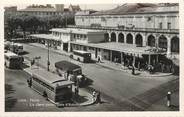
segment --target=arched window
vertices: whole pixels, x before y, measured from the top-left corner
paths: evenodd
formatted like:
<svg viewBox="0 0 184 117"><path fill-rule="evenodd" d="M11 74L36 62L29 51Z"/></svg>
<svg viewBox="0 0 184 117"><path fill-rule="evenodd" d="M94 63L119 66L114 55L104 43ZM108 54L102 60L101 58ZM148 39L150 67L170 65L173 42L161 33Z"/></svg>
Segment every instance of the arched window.
<svg viewBox="0 0 184 117"><path fill-rule="evenodd" d="M111 42L116 42L116 35L113 31L111 34Z"/></svg>
<svg viewBox="0 0 184 117"><path fill-rule="evenodd" d="M167 38L166 37L162 35L162 36L159 37L158 44L159 48L163 48L167 50Z"/></svg>
<svg viewBox="0 0 184 117"><path fill-rule="evenodd" d="M135 40L136 45L138 46L142 46L143 44L143 40L141 35L139 34L137 34Z"/></svg>
<svg viewBox="0 0 184 117"><path fill-rule="evenodd" d="M155 37L153 35L149 35L148 38L147 42L148 40L147 44L148 46L155 47Z"/></svg>
<svg viewBox="0 0 184 117"><path fill-rule="evenodd" d="M127 34L126 39L126 43L131 44L133 44L133 38L132 34L128 33L130 34Z"/></svg>
<svg viewBox="0 0 184 117"><path fill-rule="evenodd" d="M118 36L118 42L124 43L124 36L121 32Z"/></svg>
<svg viewBox="0 0 184 117"><path fill-rule="evenodd" d="M177 37L173 37L171 40L171 52L179 52L179 38Z"/></svg>

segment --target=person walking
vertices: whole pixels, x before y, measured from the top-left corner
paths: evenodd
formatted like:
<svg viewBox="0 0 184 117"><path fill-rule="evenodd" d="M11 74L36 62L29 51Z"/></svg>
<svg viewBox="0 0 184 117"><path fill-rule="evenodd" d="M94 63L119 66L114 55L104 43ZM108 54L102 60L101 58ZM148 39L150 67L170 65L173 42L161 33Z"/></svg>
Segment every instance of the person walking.
<svg viewBox="0 0 184 117"><path fill-rule="evenodd" d="M170 107L171 105L171 94L170 90L167 94L167 106Z"/></svg>
<svg viewBox="0 0 184 117"><path fill-rule="evenodd" d="M97 103L100 104L101 104L101 95L99 91L97 94Z"/></svg>
<svg viewBox="0 0 184 117"><path fill-rule="evenodd" d="M132 75L135 75L135 68L133 64L132 69Z"/></svg>
<svg viewBox="0 0 184 117"><path fill-rule="evenodd" d="M97 102L96 101L96 91L94 90L92 94L93 98L93 103Z"/></svg>

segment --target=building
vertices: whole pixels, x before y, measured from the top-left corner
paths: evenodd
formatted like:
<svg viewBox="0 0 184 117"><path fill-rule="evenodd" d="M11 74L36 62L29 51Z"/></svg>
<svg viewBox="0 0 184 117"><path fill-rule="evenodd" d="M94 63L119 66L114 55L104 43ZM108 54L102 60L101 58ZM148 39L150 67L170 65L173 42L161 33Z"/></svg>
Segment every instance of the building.
<svg viewBox="0 0 184 117"><path fill-rule="evenodd" d="M70 4L68 9L69 9L70 12L74 12L81 11L81 9L79 5L72 5Z"/></svg>
<svg viewBox="0 0 184 117"><path fill-rule="evenodd" d="M51 47L56 47L58 49L63 50L69 52L73 50L73 45L71 48L71 43L75 43L73 42L85 44L92 43L97 43L104 42L104 31L100 31L87 29L67 28L54 28L50 30L53 33L48 35L44 34L35 34L30 36L33 38L39 38L39 42L45 44L47 44L49 42ZM77 49L83 49L79 47L79 48L77 47Z"/></svg>
<svg viewBox="0 0 184 117"><path fill-rule="evenodd" d="M47 6L41 5L34 5L33 3L33 5L26 7L28 8L18 10L18 12L16 13L23 14L28 14L42 17L47 16L51 16L60 15L72 13L74 12L71 12L67 9L64 8L64 4L55 4L55 7L54 7L49 4L45 5Z"/></svg>
<svg viewBox="0 0 184 117"><path fill-rule="evenodd" d="M92 57L97 60L98 56L106 60L118 63L122 63L129 66L142 67L149 65L157 65L156 70L161 69L160 64L167 66L167 72L171 72L171 69L169 59L173 57L178 59L179 51L179 13L178 4L148 4L138 3L136 4L125 4L116 8L110 10L97 12L77 12L75 16L75 21L76 25L66 29L52 29L52 37L56 38L57 37L60 43L61 50L65 50L69 52L75 49L88 51L92 53Z"/></svg>
<svg viewBox="0 0 184 117"><path fill-rule="evenodd" d="M4 7L5 12L16 12L17 10L17 6L12 6L8 7Z"/></svg>
<svg viewBox="0 0 184 117"><path fill-rule="evenodd" d="M179 53L179 8L178 4L146 4L139 3L135 4L125 4L114 9L105 11L102 11L90 14L76 14L75 19L76 26L82 28L89 28L98 30L102 30L106 31L105 36L104 34L106 42L111 42L124 43L142 46L152 46L157 47L164 48L167 50L167 54L170 55L174 52L175 53Z"/></svg>

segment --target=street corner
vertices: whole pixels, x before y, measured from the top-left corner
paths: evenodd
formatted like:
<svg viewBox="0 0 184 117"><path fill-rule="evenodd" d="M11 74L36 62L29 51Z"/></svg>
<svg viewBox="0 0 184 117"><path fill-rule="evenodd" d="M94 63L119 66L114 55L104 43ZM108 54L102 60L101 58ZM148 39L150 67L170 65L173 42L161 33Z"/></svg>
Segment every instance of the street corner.
<svg viewBox="0 0 184 117"><path fill-rule="evenodd" d="M93 95L89 92L83 89L79 88L79 90L78 94L74 94L73 101L74 102L76 106L88 106L94 104L93 97Z"/></svg>

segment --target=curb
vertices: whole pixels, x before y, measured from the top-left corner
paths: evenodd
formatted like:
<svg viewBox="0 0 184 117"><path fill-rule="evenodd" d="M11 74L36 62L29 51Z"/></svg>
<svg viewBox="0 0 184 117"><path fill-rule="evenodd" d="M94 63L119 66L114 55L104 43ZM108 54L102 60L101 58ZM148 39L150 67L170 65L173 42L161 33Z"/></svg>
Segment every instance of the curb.
<svg viewBox="0 0 184 117"><path fill-rule="evenodd" d="M143 74L137 75L133 75L134 77L142 76L145 77L162 77L163 75L163 77L172 75L174 73L168 73L168 74L154 75L141 75ZM111 67L97 63L96 62L97 65L107 68L115 70L122 71L125 73L130 74L132 75L132 74L128 72L127 72L124 70Z"/></svg>

